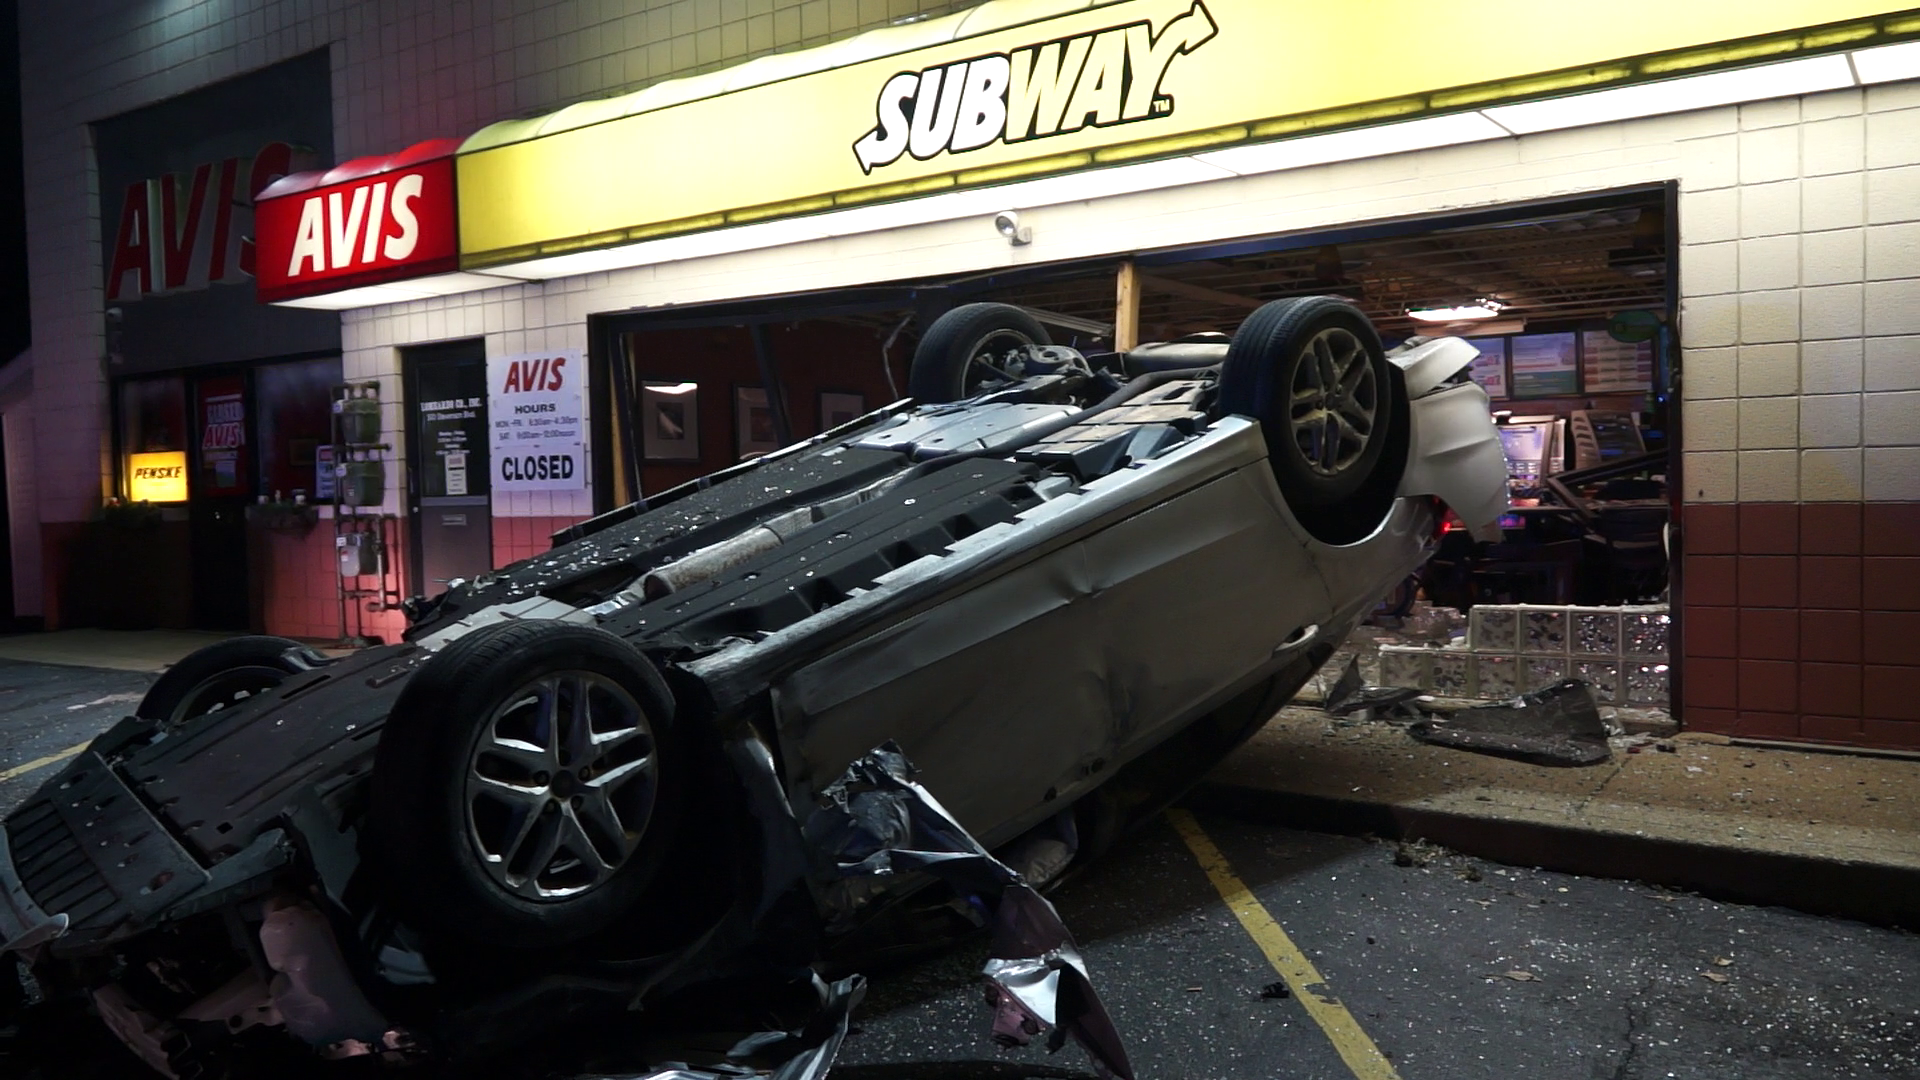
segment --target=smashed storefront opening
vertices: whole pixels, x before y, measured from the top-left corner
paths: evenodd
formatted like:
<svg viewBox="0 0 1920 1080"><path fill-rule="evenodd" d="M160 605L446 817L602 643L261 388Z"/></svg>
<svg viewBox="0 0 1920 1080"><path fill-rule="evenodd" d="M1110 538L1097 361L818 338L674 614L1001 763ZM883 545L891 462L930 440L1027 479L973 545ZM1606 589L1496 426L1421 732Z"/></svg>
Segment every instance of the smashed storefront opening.
<svg viewBox="0 0 1920 1080"><path fill-rule="evenodd" d="M457 268L399 268L349 283L310 282L279 303L354 312L370 333L359 363L379 372L386 347L417 348L425 312L491 358L562 344L586 364L591 464L578 491L494 496L493 560L527 557L577 520L779 447L893 399L899 358L943 309L996 300L1025 306L1055 341L1120 347L1230 325L1272 298L1332 293L1358 302L1392 344L1439 332L1466 336L1480 352L1474 376L1499 403L1514 507L1491 544L1451 529L1418 588L1439 605L1599 606L1659 602L1690 549L1678 510L1689 501L1721 504L1696 516L1721 523L1742 490L1792 500L1785 445L1764 460L1719 429L1688 446L1679 423L1680 298L1690 291L1724 299L1723 274L1679 281L1682 226L1709 224L1708 203L1749 182L1677 147L1706 138L1711 117L1779 114L1790 97L1886 82L1913 26L1868 5L1829 27L1834 9L1749 11L1734 20L1658 20L1654 38L1601 31L1571 42L1555 27L1516 17L1512 49L1472 87L1420 60L1343 85L1221 84L1265 28L1273 12L1234 0L1196 6L1134 0L1123 6L995 6L486 127L458 145ZM1774 679L1833 674L1835 689L1734 710L1735 686L1710 677L1695 718L1704 727L1851 730L1843 741L1873 741L1905 727L1833 721L1822 711L1902 712L1884 693L1851 705L1846 672L1795 669ZM1713 661L1742 648L1722 631L1748 607L1790 610L1806 597L1675 589L1669 611L1678 642L1704 641ZM661 176L645 150L703 130L762 131L751 160L726 143L690 171ZM1671 702L1686 693L1685 668L1674 651L1656 659ZM1632 149L1576 134L1613 121L1629 125ZM1566 155L1577 180L1546 182L1540 156ZM1330 49L1358 28L1334 17L1313 29ZM1818 499L1846 499L1843 461ZM1053 76L1120 71L1081 88ZM1716 633L1684 633L1694 605ZM892 123L913 102L923 130ZM820 123L768 124L791 113Z"/></svg>

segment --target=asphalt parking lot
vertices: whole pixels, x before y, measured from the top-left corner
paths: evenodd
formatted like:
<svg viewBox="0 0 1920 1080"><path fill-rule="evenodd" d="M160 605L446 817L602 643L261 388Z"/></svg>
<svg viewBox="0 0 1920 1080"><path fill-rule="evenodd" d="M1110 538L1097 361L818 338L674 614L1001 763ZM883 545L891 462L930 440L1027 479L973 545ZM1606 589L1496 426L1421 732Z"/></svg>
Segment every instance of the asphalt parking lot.
<svg viewBox="0 0 1920 1080"><path fill-rule="evenodd" d="M1063 886L1054 899L1077 938L1141 1078L1386 1080L1395 1077L1871 1077L1920 1075L1920 936L1781 909L1722 904L1642 885L1503 866L1442 851L1287 830L1216 816L1190 817L1174 810ZM834 1075L849 1080L998 1080L1095 1077L1079 1050L1002 1049L991 1042L977 974L985 951L975 942L909 968L877 973ZM44 768L127 710L151 676L0 661L0 809L9 809L34 789ZM1285 996L1262 996L1274 982L1288 985Z"/></svg>
<svg viewBox="0 0 1920 1080"><path fill-rule="evenodd" d="M1297 987L1285 998L1262 998L1261 990L1280 976L1170 821L1155 823L1061 889L1054 900L1077 937L1141 1077L1230 1080L1281 1076L1325 1080L1433 1077L1758 1078L1920 1075L1920 936L1778 909L1723 904L1634 884L1512 868L1454 855L1208 817L1197 821L1250 893L1325 980L1314 999L1335 1021L1323 1028ZM1093 1076L1078 1051L1002 1050L990 1044L973 974L981 957L974 947L904 971L879 975L836 1074L865 1080Z"/></svg>

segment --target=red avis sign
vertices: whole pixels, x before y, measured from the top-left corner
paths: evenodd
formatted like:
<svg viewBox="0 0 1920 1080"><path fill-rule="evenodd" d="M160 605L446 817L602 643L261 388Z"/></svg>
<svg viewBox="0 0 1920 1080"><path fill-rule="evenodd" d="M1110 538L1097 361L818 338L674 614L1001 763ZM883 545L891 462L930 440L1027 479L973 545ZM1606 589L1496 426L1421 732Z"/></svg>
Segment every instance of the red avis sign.
<svg viewBox="0 0 1920 1080"><path fill-rule="evenodd" d="M459 141L444 139L422 143L391 156L353 160L326 172L297 174L278 181L261 194L255 210L257 245L255 276L258 300L268 303L456 269L458 257L452 155Z"/></svg>
<svg viewBox="0 0 1920 1080"><path fill-rule="evenodd" d="M565 385L565 370L568 360L566 355L515 360L508 362L502 393L507 394L538 391L561 391Z"/></svg>
<svg viewBox="0 0 1920 1080"><path fill-rule="evenodd" d="M255 242L244 235L251 225L247 216L255 196L293 168L295 152L287 143L275 142L264 147L250 159L238 157L200 164L190 174L174 174L133 182L123 192L106 282L108 302L138 299L153 294L204 288L213 283L241 281L255 272Z"/></svg>

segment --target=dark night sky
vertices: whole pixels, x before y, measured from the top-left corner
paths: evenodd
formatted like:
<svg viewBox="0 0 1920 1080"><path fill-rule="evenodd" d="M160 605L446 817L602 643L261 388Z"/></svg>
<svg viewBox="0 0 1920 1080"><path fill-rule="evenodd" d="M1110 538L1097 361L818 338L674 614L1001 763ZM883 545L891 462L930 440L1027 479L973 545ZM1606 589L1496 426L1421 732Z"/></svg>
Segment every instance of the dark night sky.
<svg viewBox="0 0 1920 1080"><path fill-rule="evenodd" d="M31 343L29 316L22 173L17 9L15 0L0 0L0 364L7 362Z"/></svg>

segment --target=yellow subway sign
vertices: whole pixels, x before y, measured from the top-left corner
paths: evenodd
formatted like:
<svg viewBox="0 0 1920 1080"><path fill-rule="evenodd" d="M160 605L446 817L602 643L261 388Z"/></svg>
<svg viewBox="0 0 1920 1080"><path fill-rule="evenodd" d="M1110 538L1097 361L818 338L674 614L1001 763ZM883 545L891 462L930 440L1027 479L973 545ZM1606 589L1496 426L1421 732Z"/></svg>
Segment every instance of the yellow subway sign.
<svg viewBox="0 0 1920 1080"><path fill-rule="evenodd" d="M482 130L465 143L457 160L462 261L474 267L537 256L1193 149L1586 88L1913 35L1894 15L1913 0L1747 0L1739 4L1674 4L1665 0L1619 0L1580 19L1550 5L1441 9L1421 0L1362 0L1336 4L1290 0L995 0L941 21L883 30L804 53L790 54Z"/></svg>
<svg viewBox="0 0 1920 1080"><path fill-rule="evenodd" d="M1195 2L1190 10L1157 29L1148 18L1038 44L895 74L882 85L873 105L878 124L854 143L854 154L863 172L869 175L908 154L916 161L977 150L998 142L1010 145L1073 134L1083 130L1173 117L1175 101L1162 87L1172 63L1216 39L1219 31L1204 3Z"/></svg>

